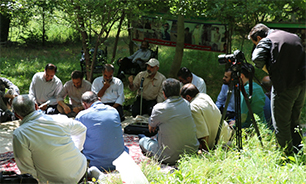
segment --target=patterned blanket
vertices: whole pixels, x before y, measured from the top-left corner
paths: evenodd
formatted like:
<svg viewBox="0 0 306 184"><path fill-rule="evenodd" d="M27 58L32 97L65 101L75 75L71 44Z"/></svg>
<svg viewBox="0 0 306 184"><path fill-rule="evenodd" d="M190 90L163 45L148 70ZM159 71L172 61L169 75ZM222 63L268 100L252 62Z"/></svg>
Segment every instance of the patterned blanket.
<svg viewBox="0 0 306 184"><path fill-rule="evenodd" d="M146 159L146 158L142 153L138 143L139 141L138 136L134 135L130 135L124 134L124 139L125 147L126 145L129 149L129 153L133 159L136 163L136 164L140 164L142 161ZM10 152L0 153L0 171L14 171L18 174L20 174L20 172L18 168L14 159L14 156L12 151L8 151Z"/></svg>

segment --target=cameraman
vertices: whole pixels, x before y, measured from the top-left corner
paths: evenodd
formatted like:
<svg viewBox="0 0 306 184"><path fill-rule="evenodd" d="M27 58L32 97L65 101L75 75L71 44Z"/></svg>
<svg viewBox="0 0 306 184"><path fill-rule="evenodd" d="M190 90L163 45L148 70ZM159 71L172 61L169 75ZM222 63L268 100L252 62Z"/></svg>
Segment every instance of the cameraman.
<svg viewBox="0 0 306 184"><path fill-rule="evenodd" d="M302 45L301 40L297 35L280 30L273 30L262 24L256 24L251 30L248 37L256 46L252 55L252 59L256 66L268 73L273 84L271 96L271 105L273 126L274 126L276 133L276 137L280 146L285 149L285 153L289 155L293 152L297 153L304 146L301 144L302 138L302 131L300 125L300 118L306 95L306 75L305 70L306 66L305 55L305 51Z"/></svg>

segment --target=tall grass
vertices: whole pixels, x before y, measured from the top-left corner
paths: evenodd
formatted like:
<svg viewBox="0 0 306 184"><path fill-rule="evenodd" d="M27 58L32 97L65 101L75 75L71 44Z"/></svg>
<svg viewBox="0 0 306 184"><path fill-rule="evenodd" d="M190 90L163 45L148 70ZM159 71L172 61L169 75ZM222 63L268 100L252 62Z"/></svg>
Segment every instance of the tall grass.
<svg viewBox="0 0 306 184"><path fill-rule="evenodd" d="M252 136L243 131L243 150L237 150L233 142L233 146L225 150L220 146L215 150L199 155L186 155L178 162L178 169L173 172L164 173L160 171L160 166L152 161L148 163L143 163L142 168L144 173L151 183L305 183L306 176L305 173L305 169L306 155L286 157L283 156L281 151L276 147L274 136L261 126L260 130L262 134L264 147L261 146L256 136ZM246 140L245 136L249 137Z"/></svg>

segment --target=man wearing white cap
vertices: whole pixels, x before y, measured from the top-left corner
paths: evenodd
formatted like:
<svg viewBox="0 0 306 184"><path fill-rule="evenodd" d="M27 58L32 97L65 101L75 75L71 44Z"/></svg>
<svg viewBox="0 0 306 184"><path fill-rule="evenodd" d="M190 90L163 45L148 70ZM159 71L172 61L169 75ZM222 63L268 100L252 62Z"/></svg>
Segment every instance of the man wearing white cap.
<svg viewBox="0 0 306 184"><path fill-rule="evenodd" d="M133 91L138 90L137 99L134 103L132 109L132 113L133 117L135 117L140 114L141 88L142 87L143 88L142 97L142 114L146 114L151 115L152 109L155 104L159 102L162 102L164 99L162 91L162 82L167 79L164 75L158 72L159 66L159 62L156 58L151 58L147 63L146 61L147 66L147 70L141 72L136 75L135 80L132 75L128 78L129 82L129 88Z"/></svg>

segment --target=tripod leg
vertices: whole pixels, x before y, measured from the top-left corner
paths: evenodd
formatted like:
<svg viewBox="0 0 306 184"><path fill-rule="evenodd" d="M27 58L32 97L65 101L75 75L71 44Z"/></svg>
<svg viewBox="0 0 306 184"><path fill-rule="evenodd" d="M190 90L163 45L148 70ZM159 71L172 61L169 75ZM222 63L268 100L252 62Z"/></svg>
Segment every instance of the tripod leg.
<svg viewBox="0 0 306 184"><path fill-rule="evenodd" d="M255 120L251 106L245 90L243 86L242 86L241 90L244 97L244 99L248 108L249 114L250 116L255 129L255 131L260 142L263 148L262 138L260 134L260 133L257 122Z"/></svg>
<svg viewBox="0 0 306 184"><path fill-rule="evenodd" d="M221 119L219 125L215 140L215 146L217 145L220 137L221 129L222 131L223 122L225 118L229 102L230 102L230 98L232 94L233 85L231 83L229 86L229 91L228 89L226 100L223 111Z"/></svg>

